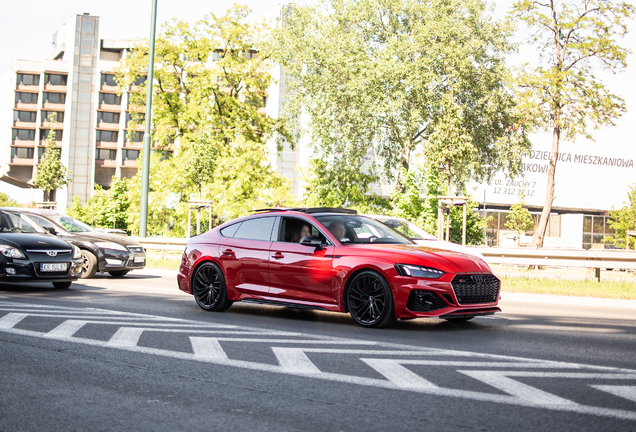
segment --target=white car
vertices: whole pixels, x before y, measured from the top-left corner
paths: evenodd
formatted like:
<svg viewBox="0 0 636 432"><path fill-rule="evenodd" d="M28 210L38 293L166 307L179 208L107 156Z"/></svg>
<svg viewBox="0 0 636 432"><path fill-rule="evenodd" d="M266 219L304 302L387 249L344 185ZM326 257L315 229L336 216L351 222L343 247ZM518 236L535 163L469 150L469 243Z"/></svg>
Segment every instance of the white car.
<svg viewBox="0 0 636 432"><path fill-rule="evenodd" d="M376 215L365 215L383 223L391 228L396 230L409 238L418 245L423 245L435 248L459 252L477 257L483 260L484 256L476 250L452 242L436 240L438 239L431 235L418 226L407 220L402 218L390 216Z"/></svg>

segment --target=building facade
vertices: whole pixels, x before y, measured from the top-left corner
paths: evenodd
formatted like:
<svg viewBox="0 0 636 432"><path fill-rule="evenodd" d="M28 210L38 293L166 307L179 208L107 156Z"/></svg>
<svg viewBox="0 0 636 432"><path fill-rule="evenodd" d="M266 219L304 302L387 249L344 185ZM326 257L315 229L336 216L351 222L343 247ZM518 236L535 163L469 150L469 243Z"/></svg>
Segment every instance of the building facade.
<svg viewBox="0 0 636 432"><path fill-rule="evenodd" d="M105 187L109 187L113 175L120 177L132 177L137 171L136 164L142 145L143 131L129 130L130 110L127 104L129 91L135 91L135 85L122 93L115 81L114 69L134 45L134 41L118 40L103 40L99 38L100 17L84 14L72 17L54 36L54 51L50 60L34 61L17 60L2 80L0 95L0 108L2 115L0 146L0 164L3 173L2 180L15 186L26 188L33 187L36 166L42 159L48 134L53 129L63 164L68 168L72 182L67 187L58 190L55 198L60 209L69 206L76 194L83 203L92 195L95 183Z"/></svg>

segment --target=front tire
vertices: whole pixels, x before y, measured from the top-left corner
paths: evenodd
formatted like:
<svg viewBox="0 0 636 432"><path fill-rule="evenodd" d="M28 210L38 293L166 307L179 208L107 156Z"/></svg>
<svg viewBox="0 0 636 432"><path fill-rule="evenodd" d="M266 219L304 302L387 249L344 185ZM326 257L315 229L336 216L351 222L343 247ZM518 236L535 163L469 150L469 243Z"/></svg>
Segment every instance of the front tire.
<svg viewBox="0 0 636 432"><path fill-rule="evenodd" d="M363 271L355 276L349 285L347 292L347 304L350 313L355 322L364 327L373 328L381 328L387 326L395 321L392 293L388 283L382 276L374 271Z"/></svg>
<svg viewBox="0 0 636 432"><path fill-rule="evenodd" d="M129 273L129 270L124 270L120 271L109 271L108 273L113 277L117 278L122 277Z"/></svg>
<svg viewBox="0 0 636 432"><path fill-rule="evenodd" d="M97 271L97 259L94 254L89 251L85 250L81 250L82 258L82 271L79 278L86 279L94 277Z"/></svg>
<svg viewBox="0 0 636 432"><path fill-rule="evenodd" d="M229 308L233 302L227 299L227 292L225 280L222 272L219 266L211 262L207 262L200 265L196 270L192 278L192 291L198 306L207 311L223 311Z"/></svg>
<svg viewBox="0 0 636 432"><path fill-rule="evenodd" d="M53 282L53 284L54 288L59 289L69 289L72 284L72 282Z"/></svg>

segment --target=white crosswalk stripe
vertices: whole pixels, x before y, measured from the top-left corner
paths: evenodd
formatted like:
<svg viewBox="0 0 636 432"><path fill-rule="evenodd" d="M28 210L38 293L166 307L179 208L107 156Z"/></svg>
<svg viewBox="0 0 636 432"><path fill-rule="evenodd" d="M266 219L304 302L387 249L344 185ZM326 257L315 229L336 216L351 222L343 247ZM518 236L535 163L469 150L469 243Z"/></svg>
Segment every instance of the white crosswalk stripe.
<svg viewBox="0 0 636 432"><path fill-rule="evenodd" d="M440 396L605 416L636 421L636 405L630 410L584 405L576 402L576 395L556 395L522 381L527 378L543 380L580 380L591 390L636 403L636 371L518 357L419 347L240 326L219 324L90 308L57 307L0 300L0 332L88 345L247 369L387 389L407 391ZM143 334L161 335L159 343L186 337L191 347L191 353L149 345ZM443 381L459 374L481 383L481 391L446 388ZM275 365L249 360L251 353L268 348ZM110 335L110 339L94 339L87 336L97 329ZM227 353L229 347L240 347L241 359ZM51 327L46 331L28 330L26 323L38 323L38 328ZM376 374L374 379L361 371L366 368Z"/></svg>

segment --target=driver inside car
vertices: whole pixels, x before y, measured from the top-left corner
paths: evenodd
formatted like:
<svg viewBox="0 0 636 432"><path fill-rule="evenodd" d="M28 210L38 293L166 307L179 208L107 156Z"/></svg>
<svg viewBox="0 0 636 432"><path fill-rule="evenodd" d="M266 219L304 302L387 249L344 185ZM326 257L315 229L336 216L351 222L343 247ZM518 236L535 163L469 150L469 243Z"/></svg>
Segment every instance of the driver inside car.
<svg viewBox="0 0 636 432"><path fill-rule="evenodd" d="M331 233L339 240L344 239L346 234L346 231L344 223L340 221L333 221L329 226L328 228Z"/></svg>

